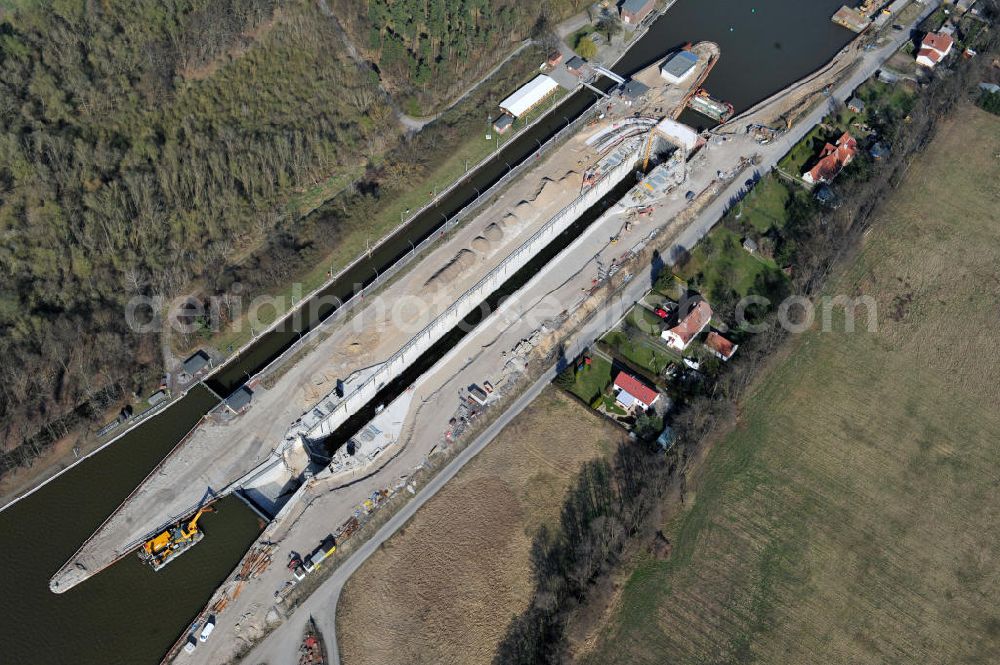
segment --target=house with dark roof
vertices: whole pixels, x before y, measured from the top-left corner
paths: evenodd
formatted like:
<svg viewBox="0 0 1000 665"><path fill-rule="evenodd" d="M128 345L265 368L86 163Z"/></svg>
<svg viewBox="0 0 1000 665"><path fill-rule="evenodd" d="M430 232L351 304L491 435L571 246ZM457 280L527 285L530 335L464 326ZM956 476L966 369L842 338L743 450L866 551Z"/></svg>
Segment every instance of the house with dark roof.
<svg viewBox="0 0 1000 665"><path fill-rule="evenodd" d="M628 27L634 28L654 10L655 0L625 0L620 7L620 14L622 22Z"/></svg>
<svg viewBox="0 0 1000 665"><path fill-rule="evenodd" d="M814 198L821 204L828 207L837 207L837 196L829 186L825 184L822 184L814 190Z"/></svg>
<svg viewBox="0 0 1000 665"><path fill-rule="evenodd" d="M250 405L252 398L252 391L246 386L242 386L228 397L225 401L225 407L234 414L239 414L246 410Z"/></svg>
<svg viewBox="0 0 1000 665"><path fill-rule="evenodd" d="M513 125L514 119L509 113L502 113L493 124L494 130L501 134L506 133Z"/></svg>
<svg viewBox="0 0 1000 665"><path fill-rule="evenodd" d="M628 80L622 87L622 95L629 99L635 99L647 93L649 89L645 84L635 80Z"/></svg>
<svg viewBox="0 0 1000 665"><path fill-rule="evenodd" d="M857 152L857 142L849 132L844 132L835 145L827 143L821 152L817 163L808 171L801 176L805 182L812 185L822 183L830 183L840 172L846 166L852 162Z"/></svg>
<svg viewBox="0 0 1000 665"><path fill-rule="evenodd" d="M869 151L870 156L875 160L881 160L889 154L889 148L883 142L877 142L872 145Z"/></svg>
<svg viewBox="0 0 1000 665"><path fill-rule="evenodd" d="M712 316L712 309L707 301L700 300L675 327L662 332L661 336L670 347L678 351L684 351L693 339L708 326Z"/></svg>
<svg viewBox="0 0 1000 665"><path fill-rule="evenodd" d="M580 57L575 55L566 62L566 68L571 74L579 75L581 70L585 63L585 61Z"/></svg>
<svg viewBox="0 0 1000 665"><path fill-rule="evenodd" d="M865 105L863 101L856 96L850 98L847 102L847 108L851 111L855 113L861 113L865 110Z"/></svg>
<svg viewBox="0 0 1000 665"><path fill-rule="evenodd" d="M660 66L661 77L665 79L668 83L677 84L687 78L693 71L698 62L697 54L685 49L677 52L668 57Z"/></svg>
<svg viewBox="0 0 1000 665"><path fill-rule="evenodd" d="M203 350L199 350L182 362L182 370L193 377L195 375L210 364L211 360L208 354Z"/></svg>
<svg viewBox="0 0 1000 665"><path fill-rule="evenodd" d="M627 411L637 407L645 411L659 400L660 396L659 392L649 387L633 376L621 370L615 378L613 384L616 391L616 402Z"/></svg>

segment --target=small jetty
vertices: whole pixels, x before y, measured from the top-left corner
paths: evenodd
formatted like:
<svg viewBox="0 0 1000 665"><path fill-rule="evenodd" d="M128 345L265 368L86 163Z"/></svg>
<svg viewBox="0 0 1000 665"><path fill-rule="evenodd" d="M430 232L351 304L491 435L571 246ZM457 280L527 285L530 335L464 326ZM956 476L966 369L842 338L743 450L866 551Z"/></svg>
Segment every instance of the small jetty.
<svg viewBox="0 0 1000 665"><path fill-rule="evenodd" d="M883 4L882 0L862 0L856 8L845 5L838 9L831 18L833 23L859 34L865 31L873 23L873 18L880 10ZM890 10L882 13L891 14Z"/></svg>

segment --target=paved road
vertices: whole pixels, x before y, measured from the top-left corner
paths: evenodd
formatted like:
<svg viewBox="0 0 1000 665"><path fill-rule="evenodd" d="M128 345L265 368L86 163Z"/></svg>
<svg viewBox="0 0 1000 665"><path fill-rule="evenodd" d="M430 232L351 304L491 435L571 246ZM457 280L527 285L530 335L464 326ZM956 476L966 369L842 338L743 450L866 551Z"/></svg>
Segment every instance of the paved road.
<svg viewBox="0 0 1000 665"><path fill-rule="evenodd" d="M513 403L506 412L473 441L471 445L464 449L411 500L356 551L298 608L290 619L256 648L244 661L252 663L265 662L275 665L286 662L294 653L308 618L313 615L328 614L331 620L327 625L332 625L342 588L351 575L387 540L414 515L419 508L431 498L495 437L508 424L535 399L556 374L554 365ZM327 635L328 649L333 663L340 663L336 635Z"/></svg>
<svg viewBox="0 0 1000 665"><path fill-rule="evenodd" d="M424 487L411 502L395 515L367 542L341 565L321 587L297 609L293 616L253 650L244 662L253 664L267 662L273 665L284 662L293 654L308 616L315 616L320 625L334 626L339 597L345 583L373 552L411 518L421 506L425 503L529 404L554 377L557 369L553 366L510 406L507 411ZM577 333L566 352L567 357L573 357L590 345L636 301L649 289L649 281L644 273L639 273L625 286L620 297L615 298ZM745 175L734 180L679 236L666 255L673 257L684 248L691 248L717 223L733 198L744 188ZM762 174L774 166L783 155L829 112L829 105L825 104L817 108L798 124L769 145L761 147L762 162L757 168ZM865 54L862 64L853 75L833 92L831 97L839 101L846 100L857 86L872 75L881 65L908 38L905 31L896 35L886 46ZM328 630L327 638L333 663L340 663L335 634ZM925 15L934 10L939 3L933 2L926 8Z"/></svg>

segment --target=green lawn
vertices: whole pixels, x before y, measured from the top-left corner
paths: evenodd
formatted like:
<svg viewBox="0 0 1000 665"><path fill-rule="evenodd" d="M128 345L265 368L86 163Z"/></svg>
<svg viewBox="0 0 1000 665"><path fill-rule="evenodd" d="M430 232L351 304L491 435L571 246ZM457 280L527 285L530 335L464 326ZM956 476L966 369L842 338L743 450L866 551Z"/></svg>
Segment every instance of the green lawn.
<svg viewBox="0 0 1000 665"><path fill-rule="evenodd" d="M761 234L767 233L771 228L782 229L786 220L786 213L785 208L791 195L788 188L778 176L769 173L757 183L732 214L738 214L741 222L751 227Z"/></svg>
<svg viewBox="0 0 1000 665"><path fill-rule="evenodd" d="M571 48L575 50L579 44L580 40L596 31L596 27L592 24L588 24L567 37L566 42Z"/></svg>
<svg viewBox="0 0 1000 665"><path fill-rule="evenodd" d="M644 333L658 337L662 328L662 320L652 312L639 305L635 305L627 315L627 321Z"/></svg>
<svg viewBox="0 0 1000 665"><path fill-rule="evenodd" d="M588 404L592 404L603 392L612 381L612 364L602 357L593 354L591 365L576 372L576 379L570 391Z"/></svg>
<svg viewBox="0 0 1000 665"><path fill-rule="evenodd" d="M606 395L603 400L605 410L609 413L616 415L623 416L627 414L625 410L617 404L615 396Z"/></svg>
<svg viewBox="0 0 1000 665"><path fill-rule="evenodd" d="M672 360L676 360L676 357L669 354L664 350L657 348L652 342L644 340L639 337L642 333L631 334L620 330L616 330L608 333L602 340L610 347L614 349L624 358L636 365L646 369L655 376L660 374Z"/></svg>
<svg viewBox="0 0 1000 665"><path fill-rule="evenodd" d="M742 248L742 240L736 233L719 225L705 237L691 252L690 260L677 270L677 274L688 282L692 288L702 293L711 302L720 302L730 299L733 291L738 298L753 292L758 292L756 288L764 278L782 280L784 276L774 262L749 253Z"/></svg>
<svg viewBox="0 0 1000 665"><path fill-rule="evenodd" d="M1000 258L1000 224L995 203L995 183L1000 181L1000 119L965 105L947 122L892 197L854 260L833 278L826 292L872 295L878 303L877 331L848 333L838 323L832 332L809 331L790 341L788 350L739 407L739 424L720 439L688 481L683 512L660 527L674 546L669 558L657 559L643 547L594 648L576 662L605 665L744 663L887 665L922 663L990 664L1000 652L1000 536L996 515L999 504L1000 417L996 376L1000 375L995 288L970 275L994 275ZM948 210L948 214L927 216L927 209Z"/></svg>

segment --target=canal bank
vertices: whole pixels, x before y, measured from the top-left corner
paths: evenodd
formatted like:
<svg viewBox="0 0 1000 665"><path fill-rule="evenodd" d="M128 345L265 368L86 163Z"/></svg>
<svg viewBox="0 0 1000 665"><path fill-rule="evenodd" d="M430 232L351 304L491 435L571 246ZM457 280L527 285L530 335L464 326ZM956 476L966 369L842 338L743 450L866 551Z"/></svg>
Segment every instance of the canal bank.
<svg viewBox="0 0 1000 665"><path fill-rule="evenodd" d="M803 53L789 54L787 46L784 53L789 56L784 69L787 78L773 86L773 71L769 69L761 79L761 86L758 94L747 103L737 102L739 96L730 91L726 77L719 77L724 70L722 65L731 63L726 57L726 53L739 53L731 49L736 48L723 31L722 37L714 36L714 40L720 43L723 51L723 57L720 65L706 84L714 95L732 101L738 110L755 100L766 96L775 89L805 74L819 66L835 52L841 43L834 44L827 50L819 50L825 45L816 43L810 43L810 51ZM46 532L43 538L31 541L30 546L42 549L48 548L58 550L63 555L61 560L54 563L37 559L33 563L22 560L11 562L4 560L4 572L10 575L15 568L7 568L11 566L29 563L29 567L46 568L39 573L47 594L47 587L44 583L47 578L58 566L121 500L145 474L141 473L128 476L134 480L123 483L120 489L117 484L108 485L103 491L109 494L117 492L113 500L103 502L106 507L99 519L90 521L88 527L65 535L56 530ZM42 501L40 497L45 496L47 491L62 492L62 502L54 502L59 505L73 506L74 496L71 486L64 486L64 481L71 477L71 472L24 502L10 510L26 506L26 510L16 510L17 519L24 522L10 525L18 528L9 528L5 522L4 535L18 533L18 529L30 529L32 516L36 513L54 509L49 499ZM131 442L136 441L130 435L77 469L85 469L92 481L90 485L101 484L101 472L89 463L98 460L103 460L104 456L114 451L125 451L129 454L152 456L149 460L138 464L148 471L171 446L166 446L160 451L132 446ZM629 66L633 68L640 66L647 60L651 61L668 50L673 44L668 42L673 38L669 34L657 36L660 30L661 19L650 31L645 38L633 47L636 51L635 60L639 63ZM2 640L5 644L8 639L18 639L30 641L39 636L41 627L47 625L50 609L43 605L32 605L25 613L30 620L27 624L19 623L19 627L28 631L16 635L7 632L6 625ZM757 41L766 40L770 30L775 35L780 34L781 30L807 31L812 30L818 32L825 31L829 22L829 12L826 3L819 2L814 10L815 15L810 21L808 26L776 24L772 22L766 24L766 31L758 35ZM690 11L692 7L697 7L698 3L682 0L671 9L668 17L671 22L670 30L681 36L678 41L691 41L701 38L707 34L712 38L705 30L711 23L711 17L703 17L699 19L702 32L695 31L688 37L676 14L677 10L684 9ZM758 62L743 58L742 74L732 74L738 78L751 78L758 74ZM200 594L202 589L195 584L190 584L183 587L178 586L173 592L177 594ZM76 620L86 627L90 619L86 607L76 615ZM763 7L787 6L793 8L798 3L777 2L759 4ZM71 598L77 593L81 593L98 580L92 580L64 597ZM17 597L19 590L15 582L11 581L12 586L7 590L8 598ZM171 627L172 639L183 629L184 621ZM94 624L91 628L94 639L98 639L104 628ZM136 434L148 436L152 430L146 429L152 422L136 430ZM624 71L633 56L631 51L628 57L616 70ZM48 658L45 662L59 662L66 659L71 652L65 652L61 658ZM715 3L720 6L745 7L739 3L731 2ZM700 8L707 13L715 13L717 6ZM172 420L179 419L179 412L172 411L179 405L171 407ZM13 539L10 543L5 543L5 549L19 546ZM132 593L134 589L122 587L118 593ZM187 429L182 429L176 433L175 443ZM218 519L225 519L225 514L232 514L232 511L214 516ZM291 340L297 337L297 333L289 333L287 337ZM843 39L844 43L850 38L850 34L845 32ZM228 563L229 568L239 555L235 555ZM104 572L105 576L113 574L116 568ZM163 427L167 423L156 423L156 428ZM214 584L207 587L206 598ZM259 367L258 363L251 366L254 371ZM655 38L657 43L649 44L651 38ZM11 516L4 512L3 516L6 520ZM267 354L265 349L261 358L266 358ZM247 361L248 355L244 354L242 360ZM207 539L199 548L211 541ZM405 248L410 248L408 239ZM65 539L73 542L62 543ZM113 598L108 602L118 602ZM144 662L140 659L132 662ZM190 395L185 400L192 399ZM161 419L167 419L165 414Z"/></svg>
<svg viewBox="0 0 1000 665"><path fill-rule="evenodd" d="M257 518L237 500L219 501L217 513L205 517L203 524L208 536L195 550L157 574L134 557L128 557L68 595L56 596L48 588L50 572L59 566L156 464L200 419L202 413L216 401L201 388L192 391L171 419L155 419L107 449L70 470L23 501L0 513L0 572L0 594L6 609L0 628L0 651L3 663L33 665L65 662L132 665L156 661L214 588L229 573L232 564L259 533Z"/></svg>

